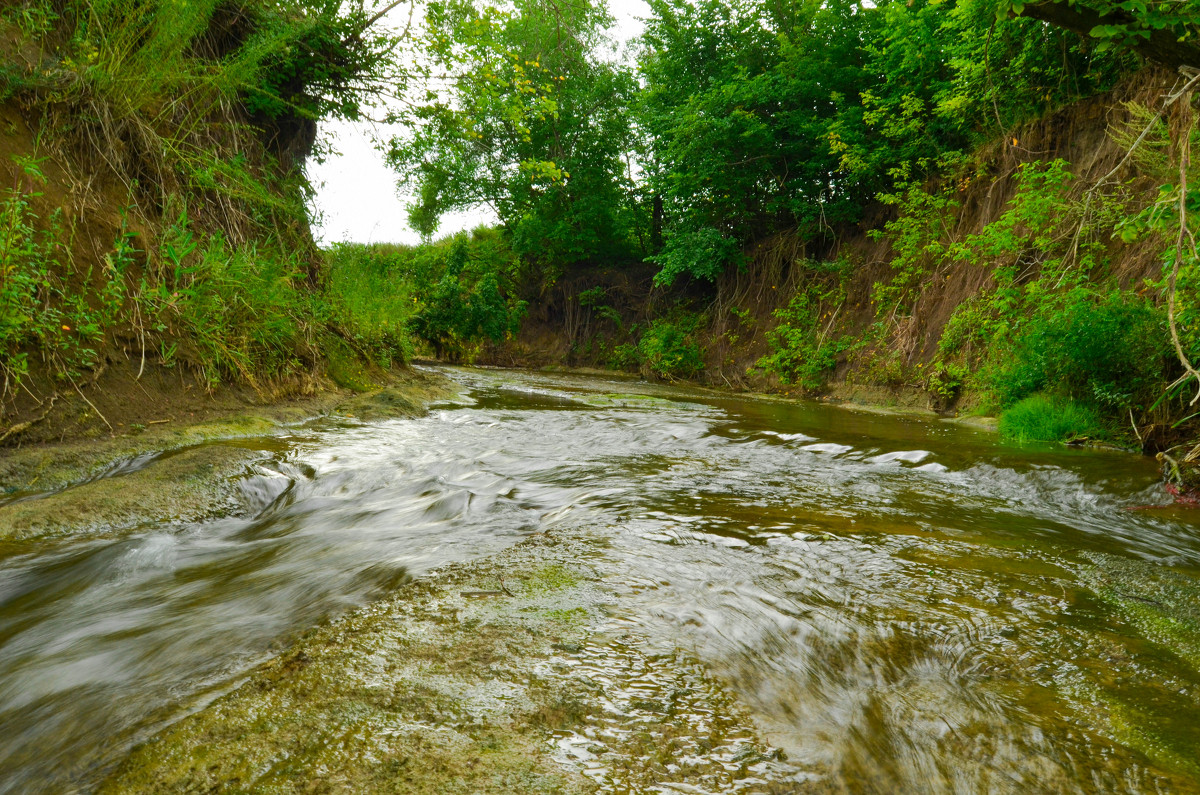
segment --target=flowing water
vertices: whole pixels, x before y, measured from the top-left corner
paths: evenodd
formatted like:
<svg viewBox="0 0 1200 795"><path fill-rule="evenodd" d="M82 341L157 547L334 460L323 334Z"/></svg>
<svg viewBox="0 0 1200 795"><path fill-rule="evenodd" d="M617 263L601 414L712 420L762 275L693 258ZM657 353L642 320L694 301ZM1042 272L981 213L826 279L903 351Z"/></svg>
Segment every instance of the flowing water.
<svg viewBox="0 0 1200 795"><path fill-rule="evenodd" d="M947 421L875 414L813 403L779 403L609 379L462 369L447 372L465 387L462 399L437 405L423 418L369 423L327 419L262 445L261 457L240 480L242 511L220 520L63 540L0 560L0 792L82 791L133 742L233 686L248 668L321 620L359 605L440 564L482 556L556 525L588 526L613 538L607 554L625 593L610 621L720 677L799 777L834 782L850 791L1200 791L1200 733L1200 518L1166 505L1151 461L1116 452L1001 446L993 436ZM114 489L130 466L109 473Z"/></svg>

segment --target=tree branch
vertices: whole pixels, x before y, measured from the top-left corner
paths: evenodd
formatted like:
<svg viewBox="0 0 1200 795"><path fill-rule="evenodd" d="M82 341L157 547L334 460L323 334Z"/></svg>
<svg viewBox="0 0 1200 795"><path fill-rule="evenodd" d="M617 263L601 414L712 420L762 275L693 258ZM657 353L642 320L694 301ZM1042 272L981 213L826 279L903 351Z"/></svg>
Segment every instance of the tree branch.
<svg viewBox="0 0 1200 795"><path fill-rule="evenodd" d="M1090 37L1090 32L1096 27L1102 25L1117 25L1122 26L1135 24L1134 18L1124 13L1101 14L1077 3L1069 6L1065 1L1053 0L1041 0L1024 6L1022 15L1070 30L1084 37ZM1183 67L1200 67L1200 43L1192 41L1178 41L1178 35L1167 29L1149 29L1147 38L1138 37L1135 42L1127 45L1131 49L1147 59L1166 66L1173 70Z"/></svg>

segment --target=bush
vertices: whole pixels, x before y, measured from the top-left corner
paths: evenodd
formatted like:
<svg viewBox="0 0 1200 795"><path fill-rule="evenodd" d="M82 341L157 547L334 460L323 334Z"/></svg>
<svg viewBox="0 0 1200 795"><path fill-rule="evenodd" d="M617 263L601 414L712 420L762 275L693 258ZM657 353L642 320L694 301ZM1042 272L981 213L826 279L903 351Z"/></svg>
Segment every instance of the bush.
<svg viewBox="0 0 1200 795"><path fill-rule="evenodd" d="M689 315L674 321L662 319L654 321L642 336L637 347L639 358L645 367L656 375L670 379L693 377L704 369L703 350L693 336L699 323L699 316Z"/></svg>
<svg viewBox="0 0 1200 795"><path fill-rule="evenodd" d="M1002 437L1011 441L1022 442L1037 442L1068 441L1075 438L1103 436L1105 432L1099 414L1093 409L1071 400L1038 394L1024 399L1002 413L999 422L999 430Z"/></svg>
<svg viewBox="0 0 1200 795"><path fill-rule="evenodd" d="M1116 413L1147 401L1161 386L1170 352L1163 311L1143 300L1119 291L1100 298L1082 288L1069 294L1062 300L1042 306L1015 338L1011 360L993 372L992 383L1002 406L1012 405L1037 392L1051 392Z"/></svg>

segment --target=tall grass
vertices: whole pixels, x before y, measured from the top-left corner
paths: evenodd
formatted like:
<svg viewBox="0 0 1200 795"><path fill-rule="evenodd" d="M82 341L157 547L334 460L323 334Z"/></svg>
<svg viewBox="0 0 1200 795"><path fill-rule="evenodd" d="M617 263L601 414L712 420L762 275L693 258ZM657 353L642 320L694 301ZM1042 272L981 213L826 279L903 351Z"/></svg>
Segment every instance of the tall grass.
<svg viewBox="0 0 1200 795"><path fill-rule="evenodd" d="M1038 394L1023 399L1002 413L999 420L999 432L1003 438L1021 443L1070 441L1074 439L1104 437L1105 429L1099 414L1092 408L1067 398L1056 398L1046 395Z"/></svg>
<svg viewBox="0 0 1200 795"><path fill-rule="evenodd" d="M396 266L396 259L385 247L339 244L325 252L322 287L330 318L360 350L382 367L409 360L414 353L408 325L415 311L416 298L406 273Z"/></svg>

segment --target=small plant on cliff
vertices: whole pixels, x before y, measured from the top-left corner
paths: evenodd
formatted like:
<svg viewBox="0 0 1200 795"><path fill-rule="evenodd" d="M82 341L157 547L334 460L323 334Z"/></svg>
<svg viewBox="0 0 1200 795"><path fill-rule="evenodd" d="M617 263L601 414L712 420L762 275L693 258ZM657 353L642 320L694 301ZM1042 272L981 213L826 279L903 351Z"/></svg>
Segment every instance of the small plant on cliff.
<svg viewBox="0 0 1200 795"><path fill-rule="evenodd" d="M693 377L702 371L704 366L703 350L695 337L700 321L700 316L684 313L673 319L661 319L653 321L643 334L637 345L638 358L645 368L657 376L669 379Z"/></svg>
<svg viewBox="0 0 1200 795"><path fill-rule="evenodd" d="M109 257L101 267L76 265L65 243L71 238L61 212L57 209L44 218L35 213L33 202L42 195L19 184L0 195L0 379L0 398L7 397L29 371L30 353L35 350L53 377L73 381L96 362L104 334L115 320L124 300L123 261ZM25 182L35 185L44 182L37 159L17 158Z"/></svg>
<svg viewBox="0 0 1200 795"><path fill-rule="evenodd" d="M954 236L951 224L959 206L952 187L929 191L919 184L908 184L882 197L884 202L899 207L899 216L885 225L884 229L870 232L872 238L889 240L895 253L891 263L891 279L874 284L872 294L877 318L910 314L919 285L931 271L946 260L950 254Z"/></svg>
<svg viewBox="0 0 1200 795"><path fill-rule="evenodd" d="M807 391L817 391L823 387L829 374L837 364L838 356L854 345L854 341L838 333L836 322L846 295L845 291L852 267L847 260L839 260L834 262L804 263L808 275L804 284L791 298L787 306L774 312L779 323L766 335L771 352L757 361L756 366L766 373L774 375L785 385L795 384Z"/></svg>

